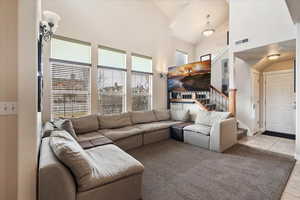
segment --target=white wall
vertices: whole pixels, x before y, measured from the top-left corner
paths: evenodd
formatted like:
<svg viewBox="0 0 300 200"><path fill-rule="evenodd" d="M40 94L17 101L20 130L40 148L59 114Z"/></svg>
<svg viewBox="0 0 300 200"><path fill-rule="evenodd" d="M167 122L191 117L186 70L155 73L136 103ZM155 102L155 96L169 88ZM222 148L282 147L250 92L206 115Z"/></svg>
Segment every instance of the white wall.
<svg viewBox="0 0 300 200"><path fill-rule="evenodd" d="M297 160L300 160L300 108L299 104L300 100L300 62L297 62L296 71L296 103L297 101L296 109L296 154L295 156ZM298 23L296 24L297 30L296 49L296 60L300 60L300 23Z"/></svg>
<svg viewBox="0 0 300 200"><path fill-rule="evenodd" d="M294 65L294 60L287 60L285 61L277 62L270 65L264 68L263 71L264 72L276 71L283 70L293 69Z"/></svg>
<svg viewBox="0 0 300 200"><path fill-rule="evenodd" d="M36 200L36 189L38 154L39 139L38 124L37 101L37 49L38 27L38 23L40 11L40 0L28 0L26 1L18 1L18 53L16 58L18 61L18 77L17 81L18 85L18 136L17 140L18 144L18 169L17 173L18 177L18 183L16 195L18 196L18 200Z"/></svg>
<svg viewBox="0 0 300 200"><path fill-rule="evenodd" d="M251 130L253 119L253 112L251 104L251 94L251 65L248 63L236 57L235 61L236 83L237 95L236 100L237 98L237 103L236 107L237 111L236 116L238 121L239 120L240 122L240 127L249 129L250 134L252 130Z"/></svg>
<svg viewBox="0 0 300 200"><path fill-rule="evenodd" d="M18 0L2 0L0 4L0 24L1 22L0 34L0 102L16 102L18 98L17 95L17 58L16 60L17 52L17 26L18 18L17 20ZM0 115L0 200L15 200L17 197L17 123L18 118L17 115Z"/></svg>
<svg viewBox="0 0 300 200"><path fill-rule="evenodd" d="M87 3L80 0L43 0L43 9L53 11L59 14L62 19L59 26L57 34L84 41L91 42L95 45L99 44L119 49L125 50L129 53L133 52L149 56L153 58L154 70L153 89L154 93L153 108L165 108L167 104L166 83L166 79L160 79L157 73L163 72L167 72L167 67L175 65L175 53L176 49L189 53L189 62L192 62L194 58L194 45L184 42L173 37L169 25L169 21L153 3L152 1L134 1L126 2L119 0L112 1L102 0L91 0Z"/></svg>
<svg viewBox="0 0 300 200"><path fill-rule="evenodd" d="M212 58L214 58L220 54L226 47L227 49L227 31L229 30L228 23L229 23L227 19L221 26L217 27L215 33L209 37L201 37L201 40L197 43L195 51L195 60L199 62L200 56L207 54L212 54Z"/></svg>
<svg viewBox="0 0 300 200"><path fill-rule="evenodd" d="M276 43L282 41L294 39L296 36L296 29L290 17L288 9L284 0L259 0L255 1L251 0L230 0L230 14L229 18L230 42L229 57L232 58L234 53L241 51L266 45ZM245 126L251 129L252 126L253 114L251 107L251 64L237 58L234 64L230 66L235 72L236 81L230 80L231 88L237 88L237 119L241 121ZM244 38L249 38L249 42L235 46L235 42ZM231 77L233 77L235 73L232 73Z"/></svg>
<svg viewBox="0 0 300 200"><path fill-rule="evenodd" d="M278 42L297 38L296 37L296 29L291 19L285 0L230 0L230 42L233 52L244 50ZM249 42L241 45L235 45L234 42L245 38L249 38Z"/></svg>

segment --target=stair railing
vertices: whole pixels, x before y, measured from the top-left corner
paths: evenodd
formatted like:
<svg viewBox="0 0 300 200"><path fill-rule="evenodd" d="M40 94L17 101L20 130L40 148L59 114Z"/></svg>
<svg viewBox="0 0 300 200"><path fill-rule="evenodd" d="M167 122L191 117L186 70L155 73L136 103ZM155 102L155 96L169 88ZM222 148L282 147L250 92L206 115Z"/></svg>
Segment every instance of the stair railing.
<svg viewBox="0 0 300 200"><path fill-rule="evenodd" d="M228 96L227 96L223 93L214 87L212 86L210 86L210 96L211 102L215 104L216 106L216 110L220 111L224 111L224 112L229 110L229 101Z"/></svg>
<svg viewBox="0 0 300 200"><path fill-rule="evenodd" d="M228 97L217 89L210 85L209 89L205 90L197 91L188 91L180 92L178 91L170 92L169 96L170 98L170 103L195 103L205 110L210 111L214 110L219 111L228 111L229 105L229 101Z"/></svg>

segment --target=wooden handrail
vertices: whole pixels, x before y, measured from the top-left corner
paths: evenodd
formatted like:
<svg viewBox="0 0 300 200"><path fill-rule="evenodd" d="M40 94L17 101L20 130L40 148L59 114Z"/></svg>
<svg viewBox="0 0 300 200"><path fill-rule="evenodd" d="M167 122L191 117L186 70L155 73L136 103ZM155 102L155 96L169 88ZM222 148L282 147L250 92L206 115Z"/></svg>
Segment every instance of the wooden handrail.
<svg viewBox="0 0 300 200"><path fill-rule="evenodd" d="M227 96L223 93L211 85L209 87L212 89L220 95L222 96L226 99L228 99L228 96Z"/></svg>
<svg viewBox="0 0 300 200"><path fill-rule="evenodd" d="M174 103L195 103L201 107L203 109L207 111L209 111L209 109L199 101L195 99L171 99L171 102Z"/></svg>

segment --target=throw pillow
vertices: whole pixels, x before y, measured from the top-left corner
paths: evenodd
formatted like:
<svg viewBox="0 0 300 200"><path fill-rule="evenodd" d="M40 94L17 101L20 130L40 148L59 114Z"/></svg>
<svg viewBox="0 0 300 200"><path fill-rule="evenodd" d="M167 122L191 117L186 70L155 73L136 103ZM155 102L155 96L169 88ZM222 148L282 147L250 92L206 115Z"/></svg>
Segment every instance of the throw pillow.
<svg viewBox="0 0 300 200"><path fill-rule="evenodd" d="M190 120L189 110L171 110L171 119L175 121L183 121L185 122Z"/></svg>
<svg viewBox="0 0 300 200"><path fill-rule="evenodd" d="M77 142L74 138L64 131L54 131L50 138L50 145L52 150L58 159L65 165L69 168L75 177L78 187L78 191L82 192L90 189L96 185L98 181L97 175L99 174L97 167L93 160L82 148Z"/></svg>
<svg viewBox="0 0 300 200"><path fill-rule="evenodd" d="M43 127L42 136L42 138L49 137L51 134L53 130L54 132L54 124L48 121L48 122L45 123Z"/></svg>
<svg viewBox="0 0 300 200"><path fill-rule="evenodd" d="M97 132L99 128L98 116L96 115L90 115L86 116L77 118L73 118L71 119L74 129L77 135L78 134L82 134L90 132Z"/></svg>
<svg viewBox="0 0 300 200"><path fill-rule="evenodd" d="M222 112L212 111L211 114L211 123L210 121L211 127L214 123L219 122L228 118L232 115L231 114L230 112Z"/></svg>
<svg viewBox="0 0 300 200"><path fill-rule="evenodd" d="M211 126L211 112L203 110L199 110L197 113L196 119L195 120L195 124L199 124L207 126Z"/></svg>
<svg viewBox="0 0 300 200"><path fill-rule="evenodd" d="M54 121L54 125L55 125L57 129L61 130L65 130L66 131L76 140L78 140L78 138L73 127L72 121L68 119L59 119Z"/></svg>

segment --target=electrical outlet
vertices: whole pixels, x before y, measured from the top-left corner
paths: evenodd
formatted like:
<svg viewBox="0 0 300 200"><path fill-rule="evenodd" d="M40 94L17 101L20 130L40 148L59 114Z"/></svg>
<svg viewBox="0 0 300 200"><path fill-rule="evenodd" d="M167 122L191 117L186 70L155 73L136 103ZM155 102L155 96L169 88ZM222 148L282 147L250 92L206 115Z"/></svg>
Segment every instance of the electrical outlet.
<svg viewBox="0 0 300 200"><path fill-rule="evenodd" d="M16 115L17 113L17 103L15 102L0 102L0 115Z"/></svg>

